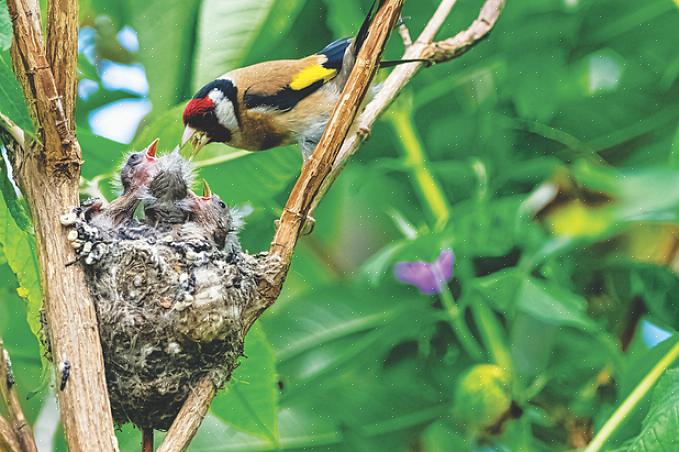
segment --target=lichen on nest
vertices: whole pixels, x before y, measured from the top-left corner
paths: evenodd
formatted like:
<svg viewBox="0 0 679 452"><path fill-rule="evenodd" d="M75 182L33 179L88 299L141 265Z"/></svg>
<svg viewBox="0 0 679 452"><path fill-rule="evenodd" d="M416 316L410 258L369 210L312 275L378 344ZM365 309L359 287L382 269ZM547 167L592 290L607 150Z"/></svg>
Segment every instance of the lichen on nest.
<svg viewBox="0 0 679 452"><path fill-rule="evenodd" d="M278 270L278 261L263 253L253 256L242 251L238 242L234 211L209 192L199 196L190 191L192 170L177 152L156 160L154 147L152 159L145 160L130 156L121 170L123 194L106 207L100 200L91 200L61 217L62 224L71 228L68 237L76 251L77 261L84 267L87 284L96 305L108 387L114 420L119 424L131 422L141 428L168 429L192 387L207 375L218 388L227 381L243 352L244 333L254 314L267 304L266 295ZM140 202L147 211L144 220L135 219L131 216ZM134 159L142 161L134 167Z"/></svg>

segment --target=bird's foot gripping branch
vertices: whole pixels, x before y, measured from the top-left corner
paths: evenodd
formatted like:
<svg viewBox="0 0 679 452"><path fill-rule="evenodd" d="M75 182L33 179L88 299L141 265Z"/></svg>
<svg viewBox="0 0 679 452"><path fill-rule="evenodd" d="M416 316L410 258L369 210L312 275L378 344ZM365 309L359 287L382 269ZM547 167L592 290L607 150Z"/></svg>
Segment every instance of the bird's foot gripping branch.
<svg viewBox="0 0 679 452"><path fill-rule="evenodd" d="M227 381L242 354L247 320L269 302L260 287L270 283L278 270L276 260L263 253L253 256L241 251L237 236L233 211L207 189L201 197L190 191L191 168L176 152L156 159L154 144L152 152L131 154L120 175L124 193L109 205L103 206L101 200L90 200L62 216L61 221L69 229L69 239L76 252L77 261L84 267L87 284L96 306L106 370L106 378L114 420L120 424L131 422L143 429L168 429L192 387L207 376L217 388ZM132 218L132 212L141 198L146 218L138 220Z"/></svg>

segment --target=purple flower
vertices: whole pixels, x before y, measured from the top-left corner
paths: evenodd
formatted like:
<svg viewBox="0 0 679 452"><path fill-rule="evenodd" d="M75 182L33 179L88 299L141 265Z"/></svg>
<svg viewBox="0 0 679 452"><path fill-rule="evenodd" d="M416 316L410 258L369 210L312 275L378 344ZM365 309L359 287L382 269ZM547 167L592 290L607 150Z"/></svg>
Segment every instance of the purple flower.
<svg viewBox="0 0 679 452"><path fill-rule="evenodd" d="M416 286L423 294L436 294L440 293L442 289L452 278L453 274L454 254L452 250L448 249L442 251L436 260L432 263L422 261L406 262L400 262L395 265L395 277L400 281L404 283Z"/></svg>

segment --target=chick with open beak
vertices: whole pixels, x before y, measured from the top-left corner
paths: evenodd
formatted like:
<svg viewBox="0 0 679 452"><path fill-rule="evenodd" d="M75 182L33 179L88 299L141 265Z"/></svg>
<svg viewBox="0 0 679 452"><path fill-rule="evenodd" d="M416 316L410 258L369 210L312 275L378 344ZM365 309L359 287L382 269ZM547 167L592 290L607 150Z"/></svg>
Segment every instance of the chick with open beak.
<svg viewBox="0 0 679 452"><path fill-rule="evenodd" d="M194 240L208 241L214 243L218 249L224 249L228 253L236 252L241 250L238 238L238 232L241 221L237 210L229 208L221 198L212 192L207 182L203 180L203 192L201 196L191 193L186 201L187 209L190 213L189 220L181 229L179 233L182 239L187 241Z"/></svg>
<svg viewBox="0 0 679 452"><path fill-rule="evenodd" d="M96 212L91 212L92 220L97 226L104 230L114 230L132 219L135 211L141 200L148 185L155 175L158 161L156 155L159 139L155 139L148 147L141 151L130 153L120 171L120 181L123 188L122 195L107 206L102 207L100 203L94 203L92 207L97 206Z"/></svg>

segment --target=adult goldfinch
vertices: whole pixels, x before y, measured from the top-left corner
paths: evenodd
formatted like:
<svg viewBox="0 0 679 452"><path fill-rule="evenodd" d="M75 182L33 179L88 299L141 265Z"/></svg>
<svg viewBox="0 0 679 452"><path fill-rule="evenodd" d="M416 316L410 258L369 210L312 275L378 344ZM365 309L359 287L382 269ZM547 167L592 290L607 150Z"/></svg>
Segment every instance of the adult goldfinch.
<svg viewBox="0 0 679 452"><path fill-rule="evenodd" d="M372 7L355 38L340 39L331 43L316 54L297 60L278 60L265 62L237 69L223 75L202 87L188 103L183 114L185 129L182 139L182 145L193 137L196 151L209 142L222 142L234 147L254 151L264 150L279 146L299 142L305 161L311 155L325 128L334 107L354 65L356 56L366 38L372 15ZM385 62L384 67L411 61Z"/></svg>

